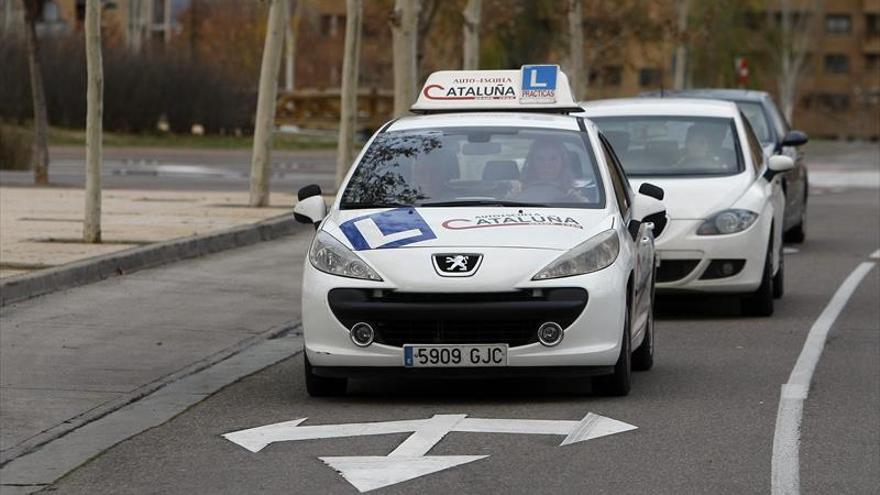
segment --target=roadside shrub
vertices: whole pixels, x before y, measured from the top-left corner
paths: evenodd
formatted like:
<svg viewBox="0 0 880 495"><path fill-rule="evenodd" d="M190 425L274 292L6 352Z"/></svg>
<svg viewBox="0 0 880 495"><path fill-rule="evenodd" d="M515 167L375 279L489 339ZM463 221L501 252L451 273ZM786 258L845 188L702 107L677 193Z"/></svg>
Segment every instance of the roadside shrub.
<svg viewBox="0 0 880 495"><path fill-rule="evenodd" d="M0 169L7 170L26 170L30 169L33 138L33 132L30 128L0 123Z"/></svg>
<svg viewBox="0 0 880 495"><path fill-rule="evenodd" d="M194 63L188 56L169 50L134 56L123 49L105 45L103 54L104 70L104 128L109 131L137 133L155 132L157 123L164 114L172 132L187 133L195 122L203 125L207 133L231 132L236 129L252 130L256 98L256 88L240 88L207 64ZM78 36L66 38L44 39L41 54L44 84L50 125L82 129L85 125L86 105L86 68L84 44ZM0 73L0 116L12 121L22 122L32 117L30 83L23 42L6 38L0 45L0 55L4 68Z"/></svg>

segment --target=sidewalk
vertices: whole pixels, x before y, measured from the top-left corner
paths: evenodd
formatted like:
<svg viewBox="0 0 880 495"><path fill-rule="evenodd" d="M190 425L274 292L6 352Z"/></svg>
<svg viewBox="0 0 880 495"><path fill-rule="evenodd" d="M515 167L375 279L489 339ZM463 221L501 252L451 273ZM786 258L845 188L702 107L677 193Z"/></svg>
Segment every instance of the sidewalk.
<svg viewBox="0 0 880 495"><path fill-rule="evenodd" d="M138 398L196 363L206 362L243 345L245 341L266 338L268 329L285 329L299 320L300 275L311 232L305 229L296 235L128 275L0 307L0 450L5 461L20 455L39 441Z"/></svg>
<svg viewBox="0 0 880 495"><path fill-rule="evenodd" d="M270 206L265 208L247 208L248 196L247 192L207 192L108 190L103 193L102 216L103 243L98 245L81 243L84 203L84 191L77 189L22 187L0 187L0 278L6 277L160 241L206 233L249 223L290 212L295 201L294 194L272 193Z"/></svg>

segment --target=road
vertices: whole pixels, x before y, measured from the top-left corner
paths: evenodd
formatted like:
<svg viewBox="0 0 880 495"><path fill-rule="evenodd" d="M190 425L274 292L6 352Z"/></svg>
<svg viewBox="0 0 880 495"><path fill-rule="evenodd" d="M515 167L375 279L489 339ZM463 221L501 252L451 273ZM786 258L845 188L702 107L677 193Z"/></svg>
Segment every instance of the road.
<svg viewBox="0 0 880 495"><path fill-rule="evenodd" d="M198 191L205 190L220 191L247 190L250 170L250 150L203 150L147 148L108 148L104 150L103 175L103 187L110 189L133 189ZM335 150L276 151L272 153L271 190L276 191L294 192L304 185L315 183L330 191L335 182ZM65 187L82 187L84 183L85 160L83 147L52 147L50 152L51 160L50 180L53 185ZM28 185L33 183L32 174L28 172L0 171L0 184L5 186Z"/></svg>
<svg viewBox="0 0 880 495"><path fill-rule="evenodd" d="M815 193L810 208L810 230L807 244L787 250L787 291L772 318L741 318L734 302L724 299L660 299L657 327L657 361L653 371L635 374L632 394L622 399L593 396L583 383L561 380L438 382L356 380L347 398L311 399L305 394L300 353L224 389L166 423L116 445L46 489L56 494L186 493L357 493L356 489L318 457L339 456L384 456L398 447L410 433L280 442L254 453L220 436L229 432L308 417L303 426L422 419L441 414L465 414L469 417L578 421L589 412L635 425L638 429L561 447L559 436L452 431L428 452L433 456L479 455L488 457L383 488L376 493L767 493L770 489L772 449L780 392L802 349L808 331L845 278L880 246L880 199L875 189ZM804 493L876 493L880 472L880 273L875 266L860 284L834 323L805 404L800 451L801 486ZM272 251L279 266L291 261L294 252ZM273 263L260 264L268 273Z"/></svg>

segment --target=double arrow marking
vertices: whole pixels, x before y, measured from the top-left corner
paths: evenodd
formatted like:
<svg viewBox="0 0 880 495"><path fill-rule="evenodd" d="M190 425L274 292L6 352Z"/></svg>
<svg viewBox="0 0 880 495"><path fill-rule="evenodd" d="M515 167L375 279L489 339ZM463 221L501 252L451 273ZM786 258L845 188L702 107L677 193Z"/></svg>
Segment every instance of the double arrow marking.
<svg viewBox="0 0 880 495"><path fill-rule="evenodd" d="M465 414L437 415L427 419L311 426L298 426L308 418L299 419L225 434L225 438L252 452L257 452L275 442L360 436L413 432L410 436L387 456L320 457L322 461L337 471L362 493L489 457L485 455L431 456L425 455L450 432L505 433L522 434L565 435L562 446L636 429L633 425L591 413L589 413L579 421L557 420L497 419L468 418Z"/></svg>

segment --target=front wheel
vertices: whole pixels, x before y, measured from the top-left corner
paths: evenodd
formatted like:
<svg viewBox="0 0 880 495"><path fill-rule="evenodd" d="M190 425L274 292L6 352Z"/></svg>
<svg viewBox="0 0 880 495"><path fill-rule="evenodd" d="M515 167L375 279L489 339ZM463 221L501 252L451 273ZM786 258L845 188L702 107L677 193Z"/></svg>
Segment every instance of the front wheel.
<svg viewBox="0 0 880 495"><path fill-rule="evenodd" d="M758 289L750 295L746 296L741 299L741 310L744 315L755 316L771 316L774 311L774 305L772 263L771 248L768 246L761 283Z"/></svg>
<svg viewBox="0 0 880 495"><path fill-rule="evenodd" d="M646 371L652 368L654 360L654 285L652 280L651 289L651 306L647 316L644 339L638 348L633 352L632 359L632 369L636 371Z"/></svg>
<svg viewBox="0 0 880 495"><path fill-rule="evenodd" d="M345 394L347 386L347 378L322 377L315 374L309 361L306 352L303 352L304 362L304 370L307 393L313 397L327 397L340 396Z"/></svg>
<svg viewBox="0 0 880 495"><path fill-rule="evenodd" d="M784 241L788 243L800 244L805 241L806 233L806 201L803 202L800 220L798 224L790 228L784 235Z"/></svg>
<svg viewBox="0 0 880 495"><path fill-rule="evenodd" d="M595 377L591 380L594 393L612 396L627 396L631 387L631 348L630 325L630 314L631 310L627 306L621 349L619 357L615 364L613 374Z"/></svg>

